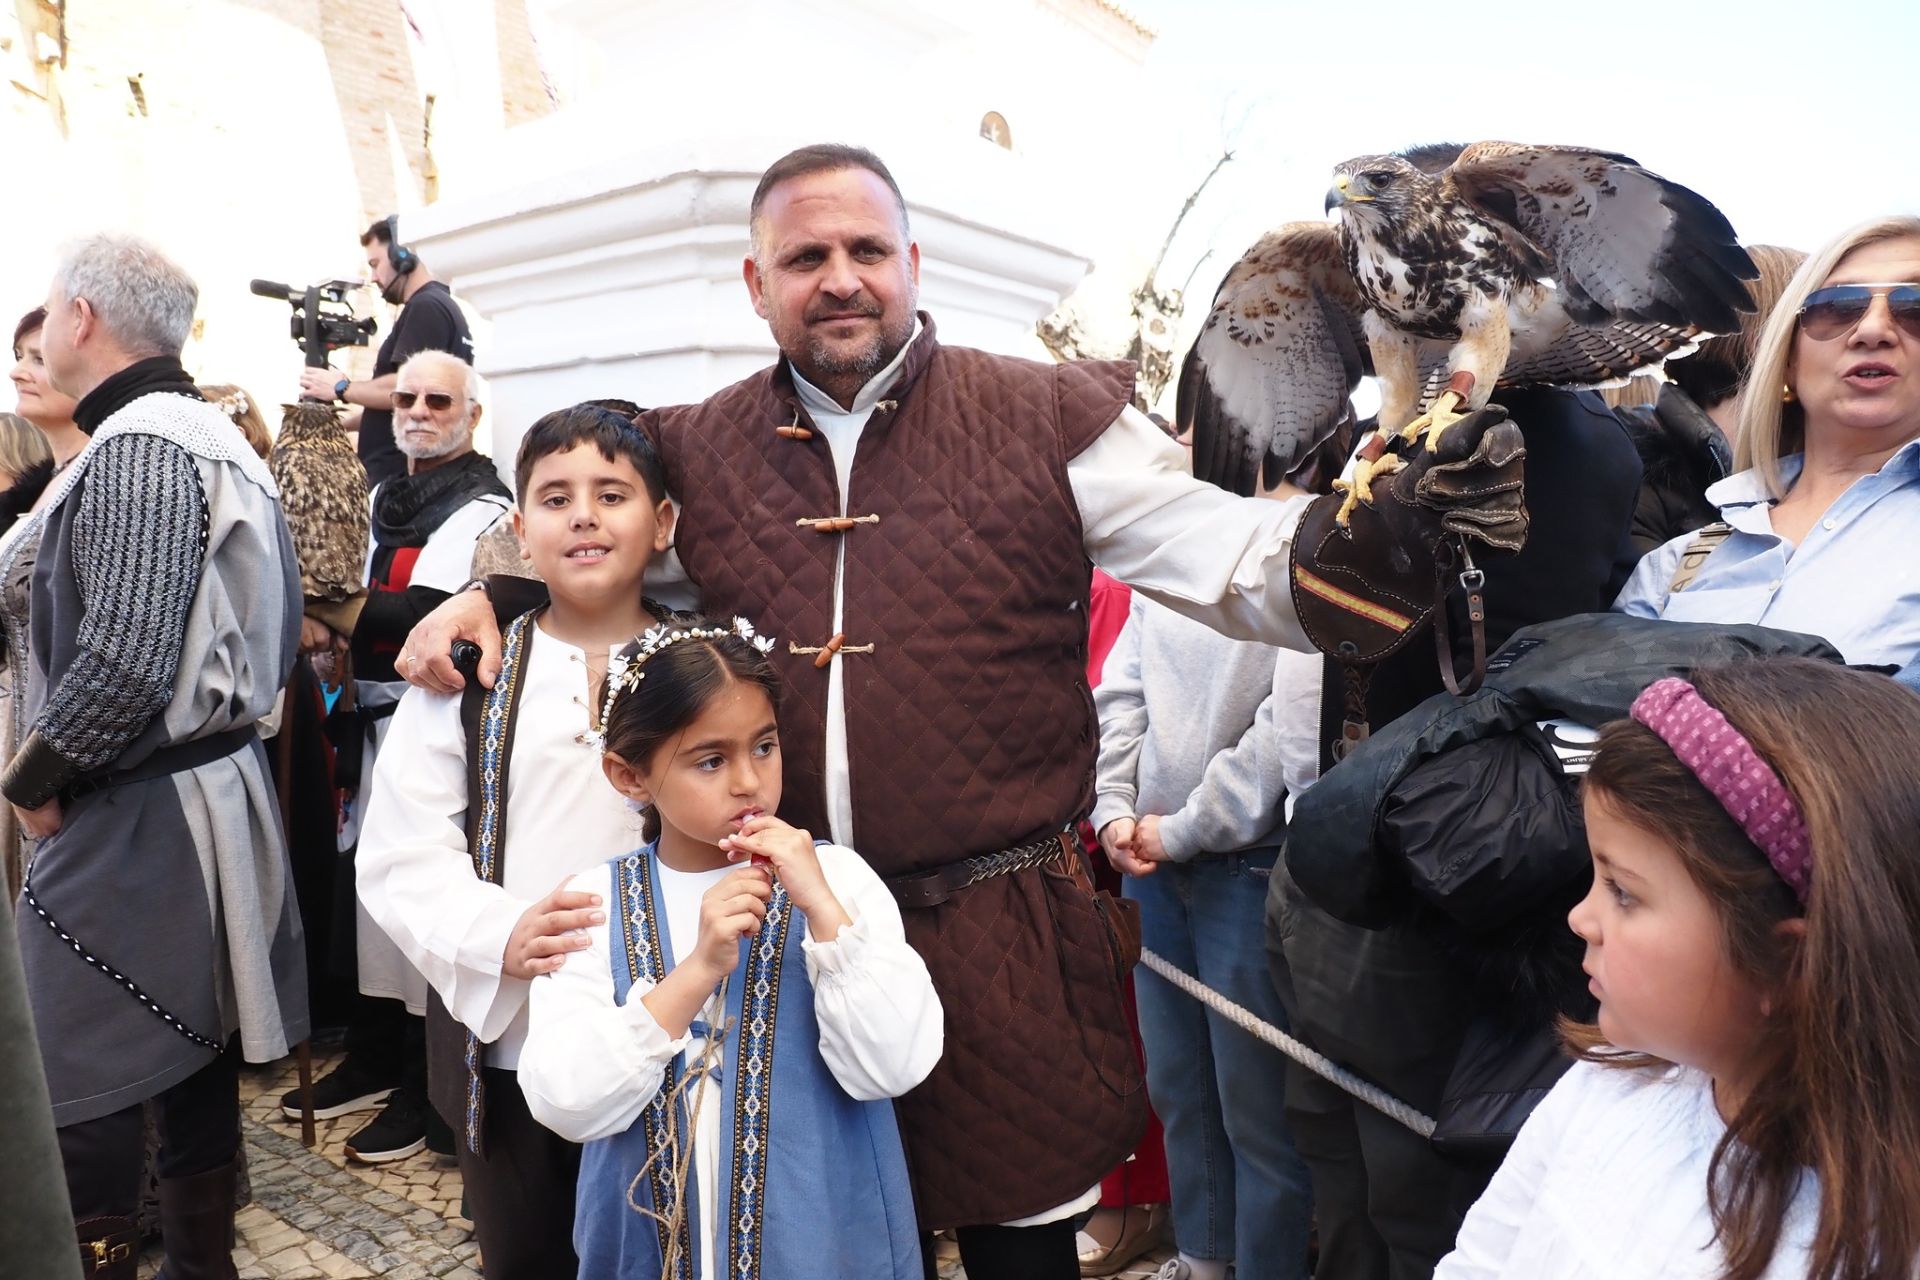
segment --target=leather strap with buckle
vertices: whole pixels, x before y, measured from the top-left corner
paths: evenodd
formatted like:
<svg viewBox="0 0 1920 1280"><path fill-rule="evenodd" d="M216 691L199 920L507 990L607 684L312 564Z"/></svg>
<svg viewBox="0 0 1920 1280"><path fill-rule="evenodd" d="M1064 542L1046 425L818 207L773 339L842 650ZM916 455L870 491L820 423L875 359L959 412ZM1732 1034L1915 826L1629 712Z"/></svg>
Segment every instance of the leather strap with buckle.
<svg viewBox="0 0 1920 1280"><path fill-rule="evenodd" d="M1071 866L1071 831L1062 831L1042 839L994 853L972 857L928 871L886 878L885 882L902 909L928 908L939 905L955 894L982 881L1045 864L1066 855Z"/></svg>

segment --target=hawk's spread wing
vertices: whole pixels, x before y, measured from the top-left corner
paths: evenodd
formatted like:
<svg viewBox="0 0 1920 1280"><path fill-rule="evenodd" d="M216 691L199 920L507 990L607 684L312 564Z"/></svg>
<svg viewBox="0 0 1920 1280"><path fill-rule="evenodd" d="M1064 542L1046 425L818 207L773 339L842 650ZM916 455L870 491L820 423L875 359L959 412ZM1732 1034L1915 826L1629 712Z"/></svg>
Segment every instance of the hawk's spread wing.
<svg viewBox="0 0 1920 1280"><path fill-rule="evenodd" d="M1723 334L1737 327L1739 313L1753 309L1743 282L1758 275L1726 218L1704 197L1645 169L1621 154L1581 149L1484 142L1465 148L1446 173L1454 189L1484 215L1515 225L1549 260L1560 307L1575 326L1600 328L1622 320Z"/></svg>
<svg viewBox="0 0 1920 1280"><path fill-rule="evenodd" d="M1345 265L1336 229L1325 223L1291 223L1264 235L1228 273L1216 294L1213 307L1181 370L1175 415L1181 428L1193 430L1195 476L1245 496L1289 477L1304 488L1324 490L1347 460L1354 421L1349 395L1368 369L1359 319L1365 306Z"/></svg>

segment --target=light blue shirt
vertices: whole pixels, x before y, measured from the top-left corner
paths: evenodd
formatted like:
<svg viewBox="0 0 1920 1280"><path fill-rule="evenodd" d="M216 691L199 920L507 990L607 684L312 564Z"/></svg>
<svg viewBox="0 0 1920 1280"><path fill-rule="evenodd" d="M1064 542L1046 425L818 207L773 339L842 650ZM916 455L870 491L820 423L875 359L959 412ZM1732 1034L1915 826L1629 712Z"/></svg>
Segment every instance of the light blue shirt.
<svg viewBox="0 0 1920 1280"><path fill-rule="evenodd" d="M1772 529L1770 513L1773 503L1758 472L1750 469L1715 483L1705 493L1734 532L1708 557L1690 586L1676 594L1667 589L1694 534L1683 535L1644 556L1613 607L1634 616L1693 622L1755 624L1821 636L1839 649L1850 664L1905 666L1920 656L1920 440L1908 442L1873 473L1859 477L1830 507L1797 548ZM1781 480L1790 487L1802 468L1800 454L1780 459Z"/></svg>

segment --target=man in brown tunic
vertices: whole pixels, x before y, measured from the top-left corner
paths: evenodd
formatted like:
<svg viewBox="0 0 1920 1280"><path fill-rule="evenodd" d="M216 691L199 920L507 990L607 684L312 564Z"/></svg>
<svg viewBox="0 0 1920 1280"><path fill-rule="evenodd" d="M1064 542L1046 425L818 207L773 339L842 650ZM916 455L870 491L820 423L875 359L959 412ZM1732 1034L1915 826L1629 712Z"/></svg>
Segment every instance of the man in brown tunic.
<svg viewBox="0 0 1920 1280"><path fill-rule="evenodd" d="M939 345L932 317L916 311L919 258L898 188L877 157L856 148L817 145L787 155L766 172L754 197L745 284L784 358L700 404L650 411L640 422L658 443L680 514L675 546L647 582L652 596L750 620L780 641L773 655L789 688L780 719L788 772L782 818L860 850L893 885L947 1010L946 1057L926 1082L898 1104L923 1229L956 1227L968 1273L997 1280L1077 1277L1072 1218L1139 1137L1145 1098L1120 1003L1121 954L1107 920L1058 838L1090 805L1097 730L1084 674L1090 561L1172 607L1236 635L1307 649L1288 595L1288 545L1308 495L1277 502L1235 498L1187 475L1180 449L1131 405L1132 367L1121 363L1042 364ZM400 667L418 684L451 692L463 683L445 655L459 637L481 642L483 683L499 669L494 609L476 595L458 595L413 633Z"/></svg>

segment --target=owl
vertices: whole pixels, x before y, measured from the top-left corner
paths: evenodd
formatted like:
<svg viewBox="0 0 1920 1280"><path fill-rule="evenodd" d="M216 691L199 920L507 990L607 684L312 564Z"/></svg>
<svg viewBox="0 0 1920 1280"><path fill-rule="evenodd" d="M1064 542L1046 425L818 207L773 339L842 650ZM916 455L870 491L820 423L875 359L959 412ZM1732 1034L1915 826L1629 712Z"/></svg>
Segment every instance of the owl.
<svg viewBox="0 0 1920 1280"><path fill-rule="evenodd" d="M283 420L268 460L299 561L303 595L308 601L341 602L364 589L369 527L367 474L332 405L313 401L284 405Z"/></svg>

